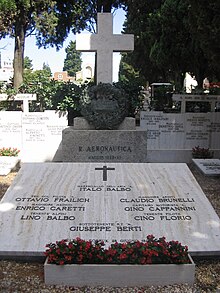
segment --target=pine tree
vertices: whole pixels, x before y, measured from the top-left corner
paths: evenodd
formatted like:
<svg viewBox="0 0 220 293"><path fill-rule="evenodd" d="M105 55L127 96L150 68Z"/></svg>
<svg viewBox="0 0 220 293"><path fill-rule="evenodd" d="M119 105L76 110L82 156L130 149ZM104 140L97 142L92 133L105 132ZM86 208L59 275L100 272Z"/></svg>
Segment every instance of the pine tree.
<svg viewBox="0 0 220 293"><path fill-rule="evenodd" d="M69 76L76 76L76 72L81 70L81 66L82 62L81 57L81 52L77 51L76 50L76 43L75 41L71 41L65 50L66 54L66 59L65 57L63 71L67 71Z"/></svg>

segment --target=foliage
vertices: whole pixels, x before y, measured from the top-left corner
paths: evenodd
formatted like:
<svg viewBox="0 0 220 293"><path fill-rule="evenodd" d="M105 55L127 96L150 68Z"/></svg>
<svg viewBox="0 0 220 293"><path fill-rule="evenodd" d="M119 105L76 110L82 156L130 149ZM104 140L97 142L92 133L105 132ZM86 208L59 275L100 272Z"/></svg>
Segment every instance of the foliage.
<svg viewBox="0 0 220 293"><path fill-rule="evenodd" d="M87 0L82 1L80 0L76 1L44 0L33 1L29 0L0 0L0 38L7 36L7 35L15 39L14 62L14 87L18 88L23 81L24 58L25 38L33 33L36 37L36 44L40 47L46 48L50 46L56 46L57 49L61 48L63 42L71 30L75 33L89 27L88 22L91 18L94 18L96 7L94 7L95 3Z"/></svg>
<svg viewBox="0 0 220 293"><path fill-rule="evenodd" d="M143 86L141 85L143 84L142 79L137 78L133 78L135 79L120 81L114 84L115 86L124 90L126 94L128 100L127 101L127 115L130 117L135 117L135 113L136 115L138 111L142 109L144 97L142 93Z"/></svg>
<svg viewBox="0 0 220 293"><path fill-rule="evenodd" d="M81 52L77 51L76 50L76 42L71 41L65 50L66 54L66 59L65 57L63 71L67 71L69 76L76 76L76 72L81 70L81 66L82 62L81 57Z"/></svg>
<svg viewBox="0 0 220 293"><path fill-rule="evenodd" d="M11 95L18 93L31 93L37 95L37 101L31 101L29 104L30 111L58 110L63 111L68 111L70 116L73 111L74 117L81 116L80 112L81 108L80 99L84 96L86 91L94 85L93 83L85 83L80 85L70 82L61 82L50 78L50 71L45 69L33 71L26 68L24 75L24 82L17 91L10 87L6 89L2 89L2 92ZM136 113L140 110L143 104L143 95L141 94L142 88L140 79L132 79L134 80L121 81L113 84L114 88L125 93L126 101L126 112L128 116L134 117ZM10 101L0 102L1 108L5 109L12 110Z"/></svg>
<svg viewBox="0 0 220 293"><path fill-rule="evenodd" d="M219 20L220 2L215 0L210 0L208 6L206 1L202 0L200 1L190 1L190 9L189 18L191 26L190 25L190 30L192 34L193 38L200 46L205 56L208 60L208 70L209 70L208 74L213 80L213 73L218 78L220 74L220 65L217 61L220 57L220 46L219 42L220 36L220 25Z"/></svg>
<svg viewBox="0 0 220 293"><path fill-rule="evenodd" d="M165 79L174 80L177 85L177 83L182 84L184 75L186 71L192 70L192 61L196 52L192 52L192 40L189 31L189 24L187 21L189 6L188 1L174 0L166 0L161 6L157 13L152 13L149 18L150 32L151 30L150 36L151 48L149 58L150 56L151 61L155 63L157 67L164 71L165 75Z"/></svg>
<svg viewBox="0 0 220 293"><path fill-rule="evenodd" d="M193 112L204 113L211 112L211 104L208 102L201 102L187 101L186 104L186 112Z"/></svg>
<svg viewBox="0 0 220 293"><path fill-rule="evenodd" d="M133 53L128 56L127 63L131 65L143 75L150 82L172 82L179 87L183 85L184 74L187 70L195 75L200 87L202 85L202 81L207 75L210 81L219 76L220 66L218 62L220 49L218 40L220 36L220 25L218 20L220 4L214 0L207 6L205 1L197 1L163 0L159 0L138 1L128 0L126 9L127 17L125 24L125 33L134 33L135 37L135 49Z"/></svg>
<svg viewBox="0 0 220 293"><path fill-rule="evenodd" d="M144 85L145 84L145 80L140 71L136 69L130 64L129 63L129 55L130 57L131 53L123 53L120 55L122 55L119 67L119 81L122 82L128 83L134 81L138 84L140 85Z"/></svg>
<svg viewBox="0 0 220 293"><path fill-rule="evenodd" d="M29 70L33 70L33 66L32 61L27 55L24 59L24 69Z"/></svg>
<svg viewBox="0 0 220 293"><path fill-rule="evenodd" d="M50 66L44 62L43 65L42 71L43 69L46 73L47 71L48 76L51 77L52 76L52 72Z"/></svg>
<svg viewBox="0 0 220 293"><path fill-rule="evenodd" d="M48 263L60 265L69 264L142 264L140 265L149 264L178 264L189 263L188 252L188 246L182 246L180 242L176 241L166 241L165 236L157 239L152 235L148 235L145 242L135 241L131 241L124 243L120 243L116 242L112 244L106 249L103 241L99 241L83 240L78 237L72 240L63 240L47 244L45 254L48 258Z"/></svg>
<svg viewBox="0 0 220 293"><path fill-rule="evenodd" d="M87 84L78 85L70 82L61 82L63 83L59 83L56 93L53 98L54 102L54 106L59 110L64 111L74 110L80 117L80 98Z"/></svg>
<svg viewBox="0 0 220 293"><path fill-rule="evenodd" d="M53 80L50 79L50 71L47 69L45 70L41 69L43 70L29 71L25 71L24 76L24 82L19 88L19 92L26 93L24 92L32 93L37 95L37 101L32 101L30 104L30 111L43 111L46 109L55 109L53 106L53 102L52 100L54 95L55 95L57 87L57 83Z"/></svg>
<svg viewBox="0 0 220 293"><path fill-rule="evenodd" d="M192 154L193 158L197 158L202 159L212 158L213 156L213 152L208 149L210 148L204 148L197 146L193 148L192 149Z"/></svg>
<svg viewBox="0 0 220 293"><path fill-rule="evenodd" d="M18 148L14 148L8 147L10 148L4 148L4 147L0 149L0 156L7 156L14 157L18 156L18 155L20 151L21 150L16 149Z"/></svg>
<svg viewBox="0 0 220 293"><path fill-rule="evenodd" d="M0 110L5 110L14 111L12 110L18 111L16 110L20 111L21 109L21 102L19 101L14 101L13 98L18 92L18 90L13 88L11 84L1 84L0 91L0 93L5 94L7 94L7 100L3 101L0 102Z"/></svg>
<svg viewBox="0 0 220 293"><path fill-rule="evenodd" d="M100 83L97 85L88 86L82 95L81 100L81 113L86 119L90 123L95 126L95 129L115 129L124 119L127 115L127 104L128 98L125 91L120 87L113 85L109 83Z"/></svg>
<svg viewBox="0 0 220 293"><path fill-rule="evenodd" d="M133 52L126 55L125 62L133 67L135 71L138 71L143 77L144 75L146 82L147 80L151 83L158 79L158 77L164 74L149 57L151 48L150 35L151 32L150 27L149 18L151 14L157 11L160 7L162 1L148 0L146 6L146 2L142 1L136 1L128 0L126 2L127 6L125 10L127 19L124 25L124 32L134 34L134 40L135 48Z"/></svg>

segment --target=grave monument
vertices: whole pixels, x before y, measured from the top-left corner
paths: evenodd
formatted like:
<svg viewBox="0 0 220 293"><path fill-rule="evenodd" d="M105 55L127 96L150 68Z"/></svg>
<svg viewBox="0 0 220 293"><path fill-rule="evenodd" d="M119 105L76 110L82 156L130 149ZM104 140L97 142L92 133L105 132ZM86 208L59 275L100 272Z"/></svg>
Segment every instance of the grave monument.
<svg viewBox="0 0 220 293"><path fill-rule="evenodd" d="M0 258L27 257L42 257L47 243L79 237L83 239L102 239L108 245L115 241L144 240L148 234L153 234L157 237L165 236L169 240L178 240L183 244L189 246L189 251L194 255L206 256L220 254L220 220L186 164L167 163L105 163L24 163L15 180L0 203Z"/></svg>
<svg viewBox="0 0 220 293"><path fill-rule="evenodd" d="M85 120L77 120L76 124L79 129L68 129L64 131L63 137L65 162L59 163L23 163L17 176L0 203L0 258L20 258L42 257L47 243L53 242L64 239L72 239L78 237L85 239L104 240L107 245L117 241L144 240L148 234L153 234L157 237L165 236L169 240L178 240L184 245L188 245L192 255L208 256L209 255L220 255L220 220L186 164L145 163L146 153L146 145L145 132L138 133L135 129L129 130L124 129L130 122L124 122L115 130L98 130L94 129L84 130L88 124ZM104 20L112 15L104 15Z"/></svg>
<svg viewBox="0 0 220 293"><path fill-rule="evenodd" d="M134 47L134 36L129 34L117 35L113 34L113 16L109 13L98 13L97 22L98 27L97 34L89 34L77 35L76 40L76 49L82 51L89 51L96 52L97 56L97 85L89 89L82 102L82 115L86 118L74 118L74 127L69 127L63 131L62 144L64 162L146 162L147 158L147 136L146 131L135 129L135 119L130 117L126 117L126 105L129 99L123 91L117 88L112 86L112 76L113 52L117 52L132 51Z"/></svg>
<svg viewBox="0 0 220 293"><path fill-rule="evenodd" d="M220 159L192 159L193 162L198 169L206 176L220 176Z"/></svg>

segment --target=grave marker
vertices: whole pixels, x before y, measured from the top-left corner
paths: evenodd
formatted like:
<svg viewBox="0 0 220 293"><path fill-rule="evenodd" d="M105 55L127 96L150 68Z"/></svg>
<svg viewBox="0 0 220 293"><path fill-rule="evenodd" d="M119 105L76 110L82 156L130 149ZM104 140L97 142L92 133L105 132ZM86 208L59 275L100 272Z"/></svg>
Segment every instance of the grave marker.
<svg viewBox="0 0 220 293"><path fill-rule="evenodd" d="M113 65L113 52L121 52L132 51L134 48L134 36L129 34L113 34L113 15L109 13L97 13L97 34L84 34L76 35L76 50L84 52L97 52L97 84L101 83L112 83Z"/></svg>
<svg viewBox="0 0 220 293"><path fill-rule="evenodd" d="M109 163L105 165L101 163L24 163L18 175L0 203L0 258L5 256L12 257L18 256L22 257L42 256L46 244L52 242L63 239L72 239L78 236L84 239L103 239L107 245L114 241L144 240L148 234L153 234L157 237L165 236L169 240L175 239L188 246L191 253L195 255L220 255L220 220L192 174L185 164L143 164Z"/></svg>
<svg viewBox="0 0 220 293"><path fill-rule="evenodd" d="M185 113L186 111L186 102L207 102L211 103L211 112L215 112L216 102L219 102L220 100L220 95L200 95L182 94L173 94L172 97L173 100L176 101L181 101L181 113Z"/></svg>
<svg viewBox="0 0 220 293"><path fill-rule="evenodd" d="M192 160L197 167L204 175L209 176L220 176L220 160L218 159L192 159Z"/></svg>
<svg viewBox="0 0 220 293"><path fill-rule="evenodd" d="M0 101L23 101L23 111L24 113L28 113L29 111L29 101L31 100L35 100L37 99L36 94L18 94L14 95L16 96L10 97L6 94L0 94Z"/></svg>

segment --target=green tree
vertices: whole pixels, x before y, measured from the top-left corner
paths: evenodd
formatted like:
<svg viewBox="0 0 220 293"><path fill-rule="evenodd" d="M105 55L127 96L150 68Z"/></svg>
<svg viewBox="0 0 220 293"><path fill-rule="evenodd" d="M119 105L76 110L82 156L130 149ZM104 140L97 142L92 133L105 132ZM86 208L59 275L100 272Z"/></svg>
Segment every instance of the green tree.
<svg viewBox="0 0 220 293"><path fill-rule="evenodd" d="M0 38L7 36L7 35L15 39L14 60L14 87L17 89L23 80L24 58L25 38L34 33L36 37L36 43L39 47L43 46L45 49L49 46L55 46L59 49L70 31L71 30L75 33L88 27L87 21L94 15L93 6L89 0L80 1L42 0L35 1L27 0L0 0Z"/></svg>
<svg viewBox="0 0 220 293"><path fill-rule="evenodd" d="M203 77L213 75L218 76L220 72L220 66L218 60L220 56L220 46L218 40L220 36L220 28L219 15L220 3L214 0L208 5L205 1L156 0L141 1L137 2L132 0L128 0L126 10L127 16L127 20L125 24L125 33L134 33L135 37L135 50L126 61L131 65L150 81L171 81L182 86L182 81L184 77L184 73L188 71L194 74L201 86Z"/></svg>
<svg viewBox="0 0 220 293"><path fill-rule="evenodd" d="M48 65L49 64L43 63L43 68L41 69L47 72L49 77L53 76L52 75L52 72L50 66Z"/></svg>
<svg viewBox="0 0 220 293"><path fill-rule="evenodd" d="M189 11L188 9L189 5L188 1L174 0L166 0L157 12L152 14L149 19L151 34L150 32L151 42L150 59L164 72L165 80L170 80L174 81L176 85L182 85L184 77L186 71L192 70L192 49L191 51L192 40L189 31L189 24L187 20Z"/></svg>
<svg viewBox="0 0 220 293"><path fill-rule="evenodd" d="M220 76L220 65L218 61L220 58L220 41L219 43L220 35L220 2L215 0L211 0L207 3L206 1L202 0L200 1L190 1L190 9L189 16L190 26L190 30L195 41L199 45L201 49L208 61L208 65L206 66L206 70L208 69L207 75L210 76L210 80Z"/></svg>
<svg viewBox="0 0 220 293"><path fill-rule="evenodd" d="M150 39L151 35L149 19L151 15L160 9L162 1L148 0L146 5L146 1L138 1L126 0L127 7L125 9L127 18L124 25L124 33L134 33L134 43L135 47L133 53L125 55L126 57L126 63L130 64L134 69L134 70L139 72L139 74L145 77L146 81L148 80L150 83L158 79L158 77L165 75L161 69L162 68L158 68L155 62L153 62L150 58L151 44Z"/></svg>
<svg viewBox="0 0 220 293"><path fill-rule="evenodd" d="M199 43L195 41L190 31L190 27L191 25L189 20L190 6L190 1L188 0L183 1L179 0L166 0L162 5L160 9L157 13L151 15L150 19L151 29L151 39L152 45L150 55L151 60L155 62L159 67L165 71L167 79L174 81L179 88L183 86L183 81L186 71L191 72L195 75L201 84L205 76L205 70L207 66L207 60L204 55ZM165 69L169 69L166 72Z"/></svg>
<svg viewBox="0 0 220 293"><path fill-rule="evenodd" d="M33 70L33 66L32 61L27 55L24 59L24 69L31 70Z"/></svg>
<svg viewBox="0 0 220 293"><path fill-rule="evenodd" d="M77 51L76 50L76 43L75 41L71 41L65 50L66 54L66 57L64 61L64 65L63 70L68 72L69 76L76 76L76 72L81 70L81 66L82 62L81 57L81 52Z"/></svg>

